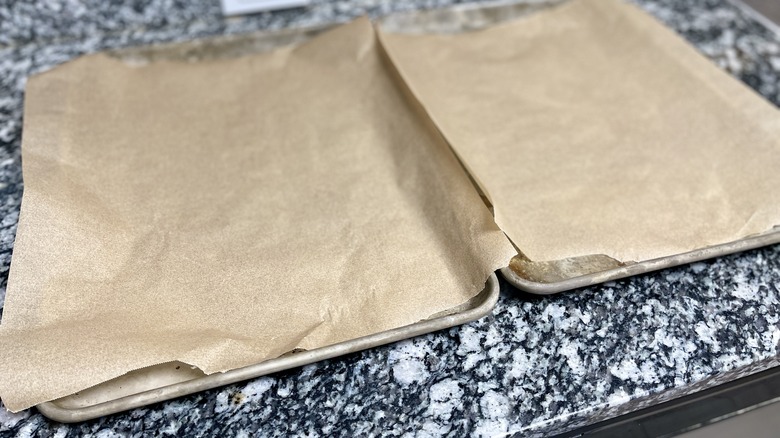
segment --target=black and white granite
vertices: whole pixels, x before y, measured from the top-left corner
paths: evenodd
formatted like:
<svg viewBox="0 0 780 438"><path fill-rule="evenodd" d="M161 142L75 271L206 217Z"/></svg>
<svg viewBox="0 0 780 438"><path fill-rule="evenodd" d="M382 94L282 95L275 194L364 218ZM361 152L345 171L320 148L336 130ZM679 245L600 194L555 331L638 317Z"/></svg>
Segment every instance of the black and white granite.
<svg viewBox="0 0 780 438"><path fill-rule="evenodd" d="M417 436L518 434L543 436L568 430L756 372L780 364L780 246L776 246L545 298L525 295L502 283L502 296L494 313L476 323L145 408L77 425L62 425L49 421L34 410L12 414L0 408L0 436L226 436L413 435ZM24 83L29 74L52 67L78 55L103 49L265 29L340 21L365 13L376 16L399 10L445 6L458 1L315 0L310 8L231 19L221 19L216 0L199 4L177 0L155 0L126 2L72 1L0 2L0 299L2 303L22 191L19 151ZM713 60L775 103L780 105L780 36L725 0L638 0L639 4L688 39Z"/></svg>

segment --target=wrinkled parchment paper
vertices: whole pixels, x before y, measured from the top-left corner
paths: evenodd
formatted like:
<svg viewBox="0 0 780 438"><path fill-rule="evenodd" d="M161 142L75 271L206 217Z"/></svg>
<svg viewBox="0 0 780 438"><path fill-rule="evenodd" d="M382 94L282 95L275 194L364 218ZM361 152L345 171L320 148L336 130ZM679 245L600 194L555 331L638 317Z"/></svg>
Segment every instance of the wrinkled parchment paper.
<svg viewBox="0 0 780 438"><path fill-rule="evenodd" d="M7 408L15 411L78 391L141 367L178 360L212 373L258 363L297 348L311 349L413 323L467 301L483 289L488 275L516 254L443 139L411 105L383 63L371 24L363 18L299 46L267 54L195 63L160 61L144 66L129 66L105 55L87 56L31 79L27 87L23 149L25 189L0 335L0 393Z"/></svg>
<svg viewBox="0 0 780 438"><path fill-rule="evenodd" d="M632 5L619 0L575 0L547 11L480 31L451 35L401 35L380 32L380 37L402 75L493 204L496 221L527 258L542 261L601 254L623 261L643 261L732 241L773 228L780 220L780 112L752 91L716 67L675 34Z"/></svg>

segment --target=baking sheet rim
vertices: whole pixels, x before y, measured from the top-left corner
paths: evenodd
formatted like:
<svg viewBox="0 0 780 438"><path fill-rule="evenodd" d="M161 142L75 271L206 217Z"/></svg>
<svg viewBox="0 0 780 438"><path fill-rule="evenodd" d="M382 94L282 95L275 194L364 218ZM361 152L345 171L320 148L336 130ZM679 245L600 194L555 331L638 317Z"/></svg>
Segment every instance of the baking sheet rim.
<svg viewBox="0 0 780 438"><path fill-rule="evenodd" d="M780 227L775 227L770 231L731 242L699 249L679 254L626 265L611 269L575 277L560 281L547 283L532 281L522 277L509 266L500 269L502 276L513 286L523 291L539 295L548 295L570 290L594 285L610 281L686 264L736 253L780 243Z"/></svg>

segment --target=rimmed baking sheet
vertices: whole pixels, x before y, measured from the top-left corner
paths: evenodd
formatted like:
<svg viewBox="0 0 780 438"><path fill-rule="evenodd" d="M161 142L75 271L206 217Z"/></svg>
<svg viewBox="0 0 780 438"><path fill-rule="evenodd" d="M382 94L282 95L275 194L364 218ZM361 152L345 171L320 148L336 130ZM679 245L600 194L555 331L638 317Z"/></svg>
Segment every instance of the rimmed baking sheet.
<svg viewBox="0 0 780 438"><path fill-rule="evenodd" d="M522 253L512 259L509 265L501 270L502 275L511 284L519 289L530 293L546 295L583 287L658 270L780 243L780 226L771 230L730 242L697 249L688 252L637 262L621 262L610 257L599 255L576 257L547 262L536 262L525 257ZM478 29L560 4L567 0L549 0L522 4L500 3L473 5L462 5L457 7L391 16L381 20L382 28L392 32L411 33L421 31L437 33L452 33ZM735 2L737 7L746 8L741 2ZM706 223L701 223L702 228L708 227Z"/></svg>
<svg viewBox="0 0 780 438"><path fill-rule="evenodd" d="M344 355L463 324L476 320L488 314L495 306L499 296L499 283L495 273L489 277L484 290L468 302L458 307L414 324L313 350L296 352L254 365L222 373L208 375L183 363L173 362L140 369L72 395L37 405L38 410L48 418L65 423L78 422L87 420L242 381Z"/></svg>
<svg viewBox="0 0 780 438"><path fill-rule="evenodd" d="M83 421L253 378L289 369L467 323L487 315L496 304L499 294L499 285L496 273L492 273L488 279L484 290L466 303L413 324L324 347L306 351L295 351L278 358L226 372L207 375L199 369L180 362L169 362L133 371L119 377L71 395L36 405L42 414L54 420L67 423ZM128 63L142 64L159 60L201 60L236 57L271 50L277 47L304 41L334 26L322 26L240 35L228 36L163 45L121 49L107 53Z"/></svg>

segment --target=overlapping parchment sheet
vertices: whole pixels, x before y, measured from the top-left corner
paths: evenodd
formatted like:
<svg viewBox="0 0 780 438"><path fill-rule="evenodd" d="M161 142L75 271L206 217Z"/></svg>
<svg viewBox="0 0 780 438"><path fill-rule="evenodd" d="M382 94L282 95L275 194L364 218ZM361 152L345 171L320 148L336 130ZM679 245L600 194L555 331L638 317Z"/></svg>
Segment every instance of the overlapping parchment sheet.
<svg viewBox="0 0 780 438"><path fill-rule="evenodd" d="M622 261L642 261L732 241L767 230L780 223L780 115L774 107L704 58L671 31L635 7L619 0L574 0L553 9L480 31L453 35L399 35L380 32L380 37L402 75L494 205L497 223L528 258L541 261L600 254Z"/></svg>
<svg viewBox="0 0 780 438"><path fill-rule="evenodd" d="M483 289L488 275L516 254L451 152L433 127L410 106L382 60L371 24L363 18L292 49L227 60L192 63L162 61L135 68L104 55L86 56L28 81L23 148L25 191L0 334L0 394L6 407L14 411L89 387L143 366L179 360L211 373L256 363L298 348L311 349L413 323L465 302Z"/></svg>

